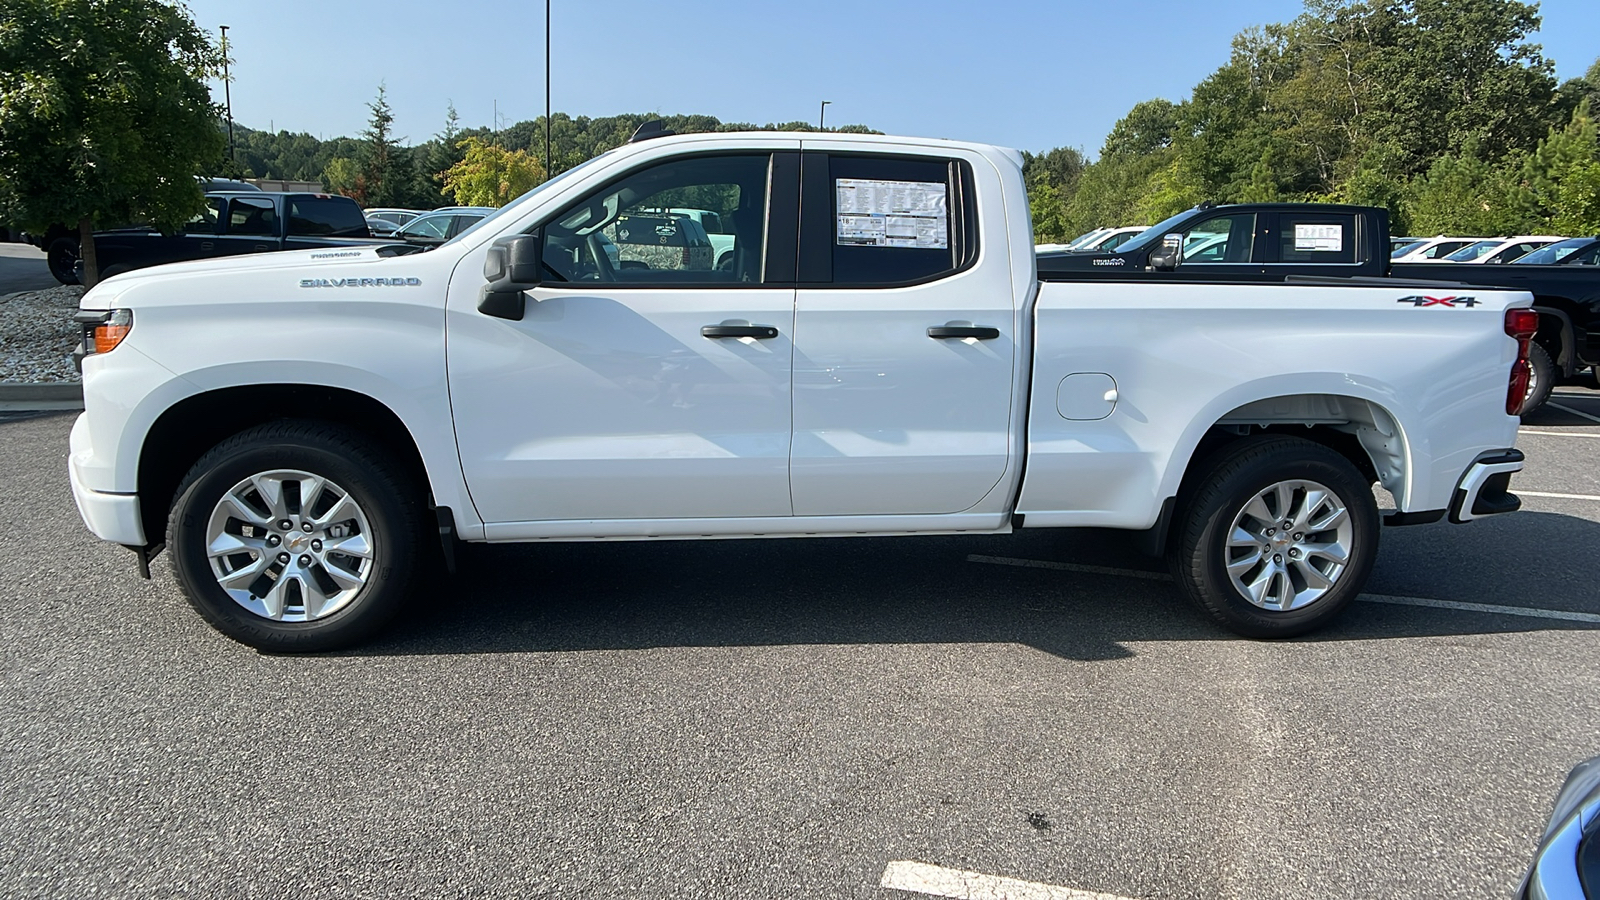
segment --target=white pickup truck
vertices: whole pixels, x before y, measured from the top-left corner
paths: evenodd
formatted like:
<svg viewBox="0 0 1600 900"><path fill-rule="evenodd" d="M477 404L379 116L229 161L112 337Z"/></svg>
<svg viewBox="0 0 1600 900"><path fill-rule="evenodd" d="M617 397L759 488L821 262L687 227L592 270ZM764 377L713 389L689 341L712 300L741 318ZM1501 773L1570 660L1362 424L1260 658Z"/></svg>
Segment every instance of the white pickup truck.
<svg viewBox="0 0 1600 900"><path fill-rule="evenodd" d="M1015 529L1090 526L1133 530L1170 559L1180 586L1228 628L1249 636L1293 636L1328 622L1359 592L1376 558L1380 518L1374 483L1393 494L1392 525L1467 520L1519 506L1507 483L1523 462L1514 444L1534 316L1529 294L1476 288L1461 297L1394 280L1186 281L1181 267L1162 278L1039 281L1019 153L989 145L879 136L754 133L640 138L561 175L436 249L402 256L393 248L324 249L163 266L110 278L82 298L85 408L71 433L70 477L80 515L94 535L136 550L142 572L163 548L190 603L224 634L261 649L319 650L356 642L390 619L426 561L452 557L454 543L1005 533ZM647 267L615 265L600 231L631 211L666 207L713 209L735 236L731 266L670 252Z"/></svg>

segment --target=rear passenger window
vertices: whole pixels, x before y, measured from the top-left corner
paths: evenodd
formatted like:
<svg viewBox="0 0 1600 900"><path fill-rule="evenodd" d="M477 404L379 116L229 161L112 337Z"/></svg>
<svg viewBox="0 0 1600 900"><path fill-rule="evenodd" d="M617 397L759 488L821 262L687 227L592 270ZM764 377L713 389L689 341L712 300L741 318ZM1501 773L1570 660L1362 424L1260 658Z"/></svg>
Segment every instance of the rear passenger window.
<svg viewBox="0 0 1600 900"><path fill-rule="evenodd" d="M365 219L358 205L346 198L292 197L290 203L289 233L293 235L320 236L366 236L370 233Z"/></svg>
<svg viewBox="0 0 1600 900"><path fill-rule="evenodd" d="M231 200L227 233L235 235L258 236L273 236L277 234L276 225L276 213L273 200L236 197Z"/></svg>
<svg viewBox="0 0 1600 900"><path fill-rule="evenodd" d="M1284 214L1279 217L1279 261L1286 263L1352 264L1356 262L1354 216L1350 214L1329 214L1295 215Z"/></svg>
<svg viewBox="0 0 1600 900"><path fill-rule="evenodd" d="M813 155L808 158L806 180L820 188L811 167L827 159L827 221L806 217L807 242L814 250L802 256L817 259L825 228L832 279L821 278L815 268L802 280L827 280L840 285L892 285L926 281L956 272L976 255L975 223L970 209L970 179L959 162L945 159ZM807 194L820 200L814 186Z"/></svg>

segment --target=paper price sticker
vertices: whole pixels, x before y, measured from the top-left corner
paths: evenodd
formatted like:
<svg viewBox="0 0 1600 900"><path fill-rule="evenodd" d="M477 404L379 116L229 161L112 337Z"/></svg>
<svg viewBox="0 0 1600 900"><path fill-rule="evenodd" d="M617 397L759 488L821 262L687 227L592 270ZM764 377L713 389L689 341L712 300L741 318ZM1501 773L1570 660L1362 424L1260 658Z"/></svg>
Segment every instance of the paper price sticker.
<svg viewBox="0 0 1600 900"><path fill-rule="evenodd" d="M943 182L914 182L856 179L836 179L836 243L842 245L929 249L948 249L948 234L947 189Z"/></svg>
<svg viewBox="0 0 1600 900"><path fill-rule="evenodd" d="M1299 251L1328 252L1340 252L1342 248L1342 227L1337 224L1296 224L1294 250Z"/></svg>

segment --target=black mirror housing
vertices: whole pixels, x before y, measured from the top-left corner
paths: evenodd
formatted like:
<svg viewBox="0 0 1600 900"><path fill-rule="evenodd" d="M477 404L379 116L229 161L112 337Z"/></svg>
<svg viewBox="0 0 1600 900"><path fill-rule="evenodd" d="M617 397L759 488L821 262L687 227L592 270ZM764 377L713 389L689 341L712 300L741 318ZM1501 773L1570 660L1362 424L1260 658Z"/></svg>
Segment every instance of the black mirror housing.
<svg viewBox="0 0 1600 900"><path fill-rule="evenodd" d="M543 238L542 229L532 234L515 235L498 239L489 247L483 270L486 283L481 290L478 310L487 315L517 321L523 318L526 302L523 292L538 286L542 280L543 263L542 258Z"/></svg>
<svg viewBox="0 0 1600 900"><path fill-rule="evenodd" d="M1170 233L1162 236L1160 244L1152 250L1148 258L1148 265L1150 269L1157 271L1174 271L1181 261L1182 253L1183 235L1179 233Z"/></svg>

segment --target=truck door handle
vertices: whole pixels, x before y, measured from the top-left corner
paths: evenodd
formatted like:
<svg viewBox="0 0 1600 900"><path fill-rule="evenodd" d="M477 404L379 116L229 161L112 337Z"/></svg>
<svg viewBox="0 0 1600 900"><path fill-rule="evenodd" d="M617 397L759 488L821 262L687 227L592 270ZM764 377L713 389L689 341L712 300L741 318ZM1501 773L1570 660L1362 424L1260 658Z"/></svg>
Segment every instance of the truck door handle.
<svg viewBox="0 0 1600 900"><path fill-rule="evenodd" d="M777 327L756 325L709 325L701 327L700 332L704 338L744 338L769 339L776 338L779 333Z"/></svg>
<svg viewBox="0 0 1600 900"><path fill-rule="evenodd" d="M981 340L986 340L998 338L1000 334L998 328L979 326L932 326L927 329L927 334L930 338L941 339L956 339L975 338Z"/></svg>
<svg viewBox="0 0 1600 900"><path fill-rule="evenodd" d="M202 251L209 251L214 249L214 243L210 241L203 241L200 246Z"/></svg>

